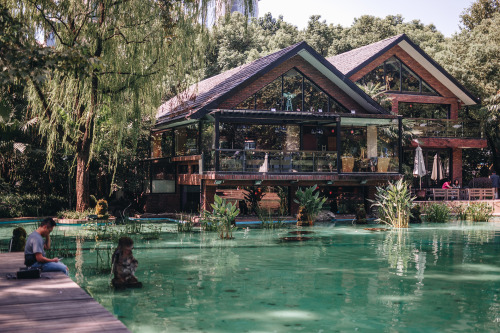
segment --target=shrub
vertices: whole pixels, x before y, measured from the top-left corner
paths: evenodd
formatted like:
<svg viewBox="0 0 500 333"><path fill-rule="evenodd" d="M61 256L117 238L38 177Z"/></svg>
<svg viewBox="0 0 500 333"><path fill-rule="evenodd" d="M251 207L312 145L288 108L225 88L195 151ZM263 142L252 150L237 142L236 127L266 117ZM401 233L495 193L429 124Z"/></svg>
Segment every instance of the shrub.
<svg viewBox="0 0 500 333"><path fill-rule="evenodd" d="M364 205L359 205L357 209L356 210L355 223L358 224L366 224L367 222L367 214Z"/></svg>
<svg viewBox="0 0 500 333"><path fill-rule="evenodd" d="M325 202L326 202L327 198L319 196L320 192L313 193L318 189L317 184L308 188L304 192L302 189L298 189L296 193L296 199L293 200L299 205L298 224L305 220L310 225L312 225L316 218L318 214L322 209Z"/></svg>
<svg viewBox="0 0 500 333"><path fill-rule="evenodd" d="M438 203L434 203L424 208L424 212L426 215L426 222L437 223L445 223L449 221L450 219L450 209L446 204Z"/></svg>
<svg viewBox="0 0 500 333"><path fill-rule="evenodd" d="M3 195L0 195L0 218L8 218L28 216L38 217L39 216L50 216L55 215L56 212L67 205L65 198L53 195L23 194L7 194Z"/></svg>
<svg viewBox="0 0 500 333"><path fill-rule="evenodd" d="M88 216L94 214L94 211L90 208L82 212L80 212L73 210L63 210L56 212L56 216L61 219L87 219Z"/></svg>
<svg viewBox="0 0 500 333"><path fill-rule="evenodd" d="M378 207L379 215L378 221L384 223L388 224L396 228L407 228L411 214L411 210L414 206L415 197L412 197L407 184L401 179L395 183L391 183L386 187L377 187L377 191L372 206Z"/></svg>
<svg viewBox="0 0 500 333"><path fill-rule="evenodd" d="M468 207L467 205L460 204L452 207L451 210L457 220L465 220L467 219L467 215Z"/></svg>
<svg viewBox="0 0 500 333"><path fill-rule="evenodd" d="M411 214L409 222L412 223L422 223L421 214L421 206L419 205L414 205L414 206L410 211Z"/></svg>
<svg viewBox="0 0 500 333"><path fill-rule="evenodd" d="M487 222L491 219L493 211L493 209L491 206L484 202L479 202L475 203L471 203L467 208L467 218L475 222Z"/></svg>

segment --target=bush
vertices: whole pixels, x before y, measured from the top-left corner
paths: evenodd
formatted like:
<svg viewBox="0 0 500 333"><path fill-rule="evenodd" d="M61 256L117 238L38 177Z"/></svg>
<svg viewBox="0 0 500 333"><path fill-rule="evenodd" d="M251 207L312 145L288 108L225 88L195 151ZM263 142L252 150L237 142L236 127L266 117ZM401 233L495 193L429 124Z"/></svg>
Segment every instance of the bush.
<svg viewBox="0 0 500 333"><path fill-rule="evenodd" d="M467 215L468 207L467 205L460 204L452 207L451 209L457 220L465 220L467 219Z"/></svg>
<svg viewBox="0 0 500 333"><path fill-rule="evenodd" d="M424 212L426 215L426 222L437 223L445 223L449 221L450 219L450 208L445 204L438 203L434 203L424 208Z"/></svg>
<svg viewBox="0 0 500 333"><path fill-rule="evenodd" d="M480 202L482 203L471 203L467 208L467 218L475 222L487 222L491 219L493 211L493 208L485 202Z"/></svg>
<svg viewBox="0 0 500 333"><path fill-rule="evenodd" d="M62 197L51 195L46 196L35 194L25 194L21 195L17 194L7 194L3 195L0 195L0 218L10 218L28 216L36 217L43 216L51 216L56 214L56 212L62 208L67 206L66 199Z"/></svg>
<svg viewBox="0 0 500 333"><path fill-rule="evenodd" d="M420 205L416 205L411 209L410 213L411 211L410 221L408 222L413 223L422 223L421 214L421 207Z"/></svg>
<svg viewBox="0 0 500 333"><path fill-rule="evenodd" d="M415 197L412 197L407 183L400 179L395 184L391 183L385 188L381 187L377 187L377 191L374 202L372 206L378 207L379 215L378 221L384 223L388 224L396 228L407 228L411 214L411 210L414 206L414 202Z"/></svg>

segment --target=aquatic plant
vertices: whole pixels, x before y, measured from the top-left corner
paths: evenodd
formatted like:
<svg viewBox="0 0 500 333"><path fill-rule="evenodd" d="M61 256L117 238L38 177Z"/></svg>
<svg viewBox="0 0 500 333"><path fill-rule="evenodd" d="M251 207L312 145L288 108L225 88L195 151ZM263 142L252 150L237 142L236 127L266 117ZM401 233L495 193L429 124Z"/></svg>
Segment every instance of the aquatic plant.
<svg viewBox="0 0 500 333"><path fill-rule="evenodd" d="M227 203L226 200L216 195L214 195L214 204L211 204L212 212L205 210L203 214L205 222L217 226L217 231L221 239L232 239L232 231L235 220L235 218L239 215L240 211L237 207L237 203Z"/></svg>
<svg viewBox="0 0 500 333"><path fill-rule="evenodd" d="M377 221L393 226L395 228L407 228L411 214L411 210L415 204L414 203L415 197L412 197L407 183L402 178L395 183L390 183L385 187L377 187L377 192L375 195L375 200L370 200L373 202L372 207L378 207L379 217Z"/></svg>
<svg viewBox="0 0 500 333"><path fill-rule="evenodd" d="M181 221L177 222L177 228L178 232L192 232L193 228L193 223L190 221L185 221L179 220Z"/></svg>
<svg viewBox="0 0 500 333"><path fill-rule="evenodd" d="M284 216L288 214L288 188L284 186L278 186L276 187L277 191L277 194L280 200L279 213L280 216Z"/></svg>
<svg viewBox="0 0 500 333"><path fill-rule="evenodd" d="M328 198L320 196L320 192L313 193L319 188L315 185L310 187L303 190L299 188L295 194L296 198L294 200L299 206L299 213L297 217L297 224L301 226L306 220L309 225L313 225L314 222L317 216L322 209L324 204Z"/></svg>
<svg viewBox="0 0 500 333"><path fill-rule="evenodd" d="M286 224L279 220L279 217L273 216L271 210L267 209L269 210L259 209L261 208L257 209L257 215L262 224L262 228L265 229L276 229L283 228Z"/></svg>
<svg viewBox="0 0 500 333"><path fill-rule="evenodd" d="M493 213L493 209L488 203L484 202L475 202L470 204L467 208L467 218L475 222L488 222L491 218Z"/></svg>
<svg viewBox="0 0 500 333"><path fill-rule="evenodd" d="M366 224L367 222L367 215L366 210L363 204L360 204L356 210L356 214L354 222L357 224Z"/></svg>
<svg viewBox="0 0 500 333"><path fill-rule="evenodd" d="M62 219L86 219L89 215L93 215L95 210L89 209L82 212L78 212L74 210L62 210L57 212L56 214L57 218Z"/></svg>
<svg viewBox="0 0 500 333"><path fill-rule="evenodd" d="M410 213L411 213L409 222L412 223L422 223L421 214L421 206L417 204L416 203L410 211Z"/></svg>
<svg viewBox="0 0 500 333"><path fill-rule="evenodd" d="M451 210L457 220L466 220L467 218L467 216L468 206L463 204L459 204L451 207Z"/></svg>
<svg viewBox="0 0 500 333"><path fill-rule="evenodd" d="M441 203L434 203L424 208L426 209L424 209L425 218L426 222L437 223L445 223L449 221L450 219L450 215L451 211L449 207L445 204Z"/></svg>

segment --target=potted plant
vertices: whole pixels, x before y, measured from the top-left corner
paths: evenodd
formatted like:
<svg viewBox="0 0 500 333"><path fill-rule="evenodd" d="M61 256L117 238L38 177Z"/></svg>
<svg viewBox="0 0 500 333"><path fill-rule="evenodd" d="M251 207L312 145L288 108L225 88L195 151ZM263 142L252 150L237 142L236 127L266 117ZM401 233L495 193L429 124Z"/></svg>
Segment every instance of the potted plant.
<svg viewBox="0 0 500 333"><path fill-rule="evenodd" d="M354 167L354 157L350 154L345 154L341 157L342 163L342 172L352 172Z"/></svg>

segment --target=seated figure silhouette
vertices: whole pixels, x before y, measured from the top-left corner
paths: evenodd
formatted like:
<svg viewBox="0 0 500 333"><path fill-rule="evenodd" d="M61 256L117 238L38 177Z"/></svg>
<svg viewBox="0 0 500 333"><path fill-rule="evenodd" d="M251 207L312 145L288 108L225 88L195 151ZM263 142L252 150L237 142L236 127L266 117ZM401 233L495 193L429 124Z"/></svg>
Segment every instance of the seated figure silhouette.
<svg viewBox="0 0 500 333"><path fill-rule="evenodd" d="M112 280L112 286L118 289L133 288L142 288L142 283L138 281L134 275L139 262L134 258L132 253L133 245L133 240L129 237L121 237L119 240L118 246L113 254L112 261L112 269L114 276Z"/></svg>

